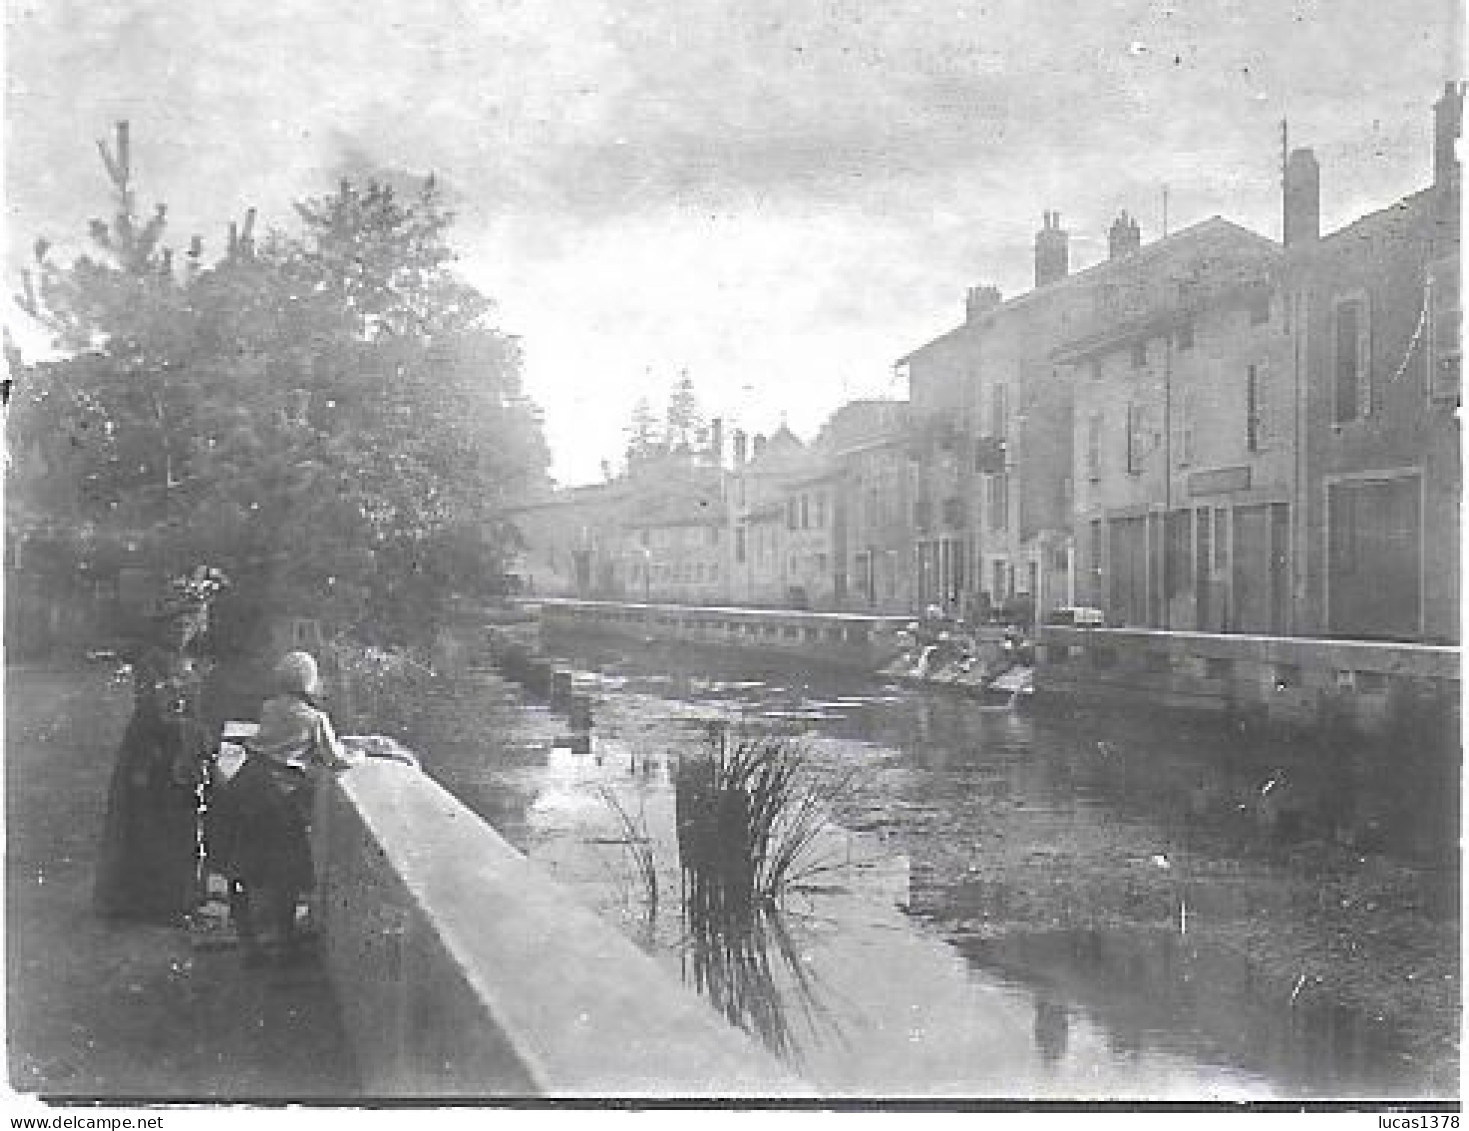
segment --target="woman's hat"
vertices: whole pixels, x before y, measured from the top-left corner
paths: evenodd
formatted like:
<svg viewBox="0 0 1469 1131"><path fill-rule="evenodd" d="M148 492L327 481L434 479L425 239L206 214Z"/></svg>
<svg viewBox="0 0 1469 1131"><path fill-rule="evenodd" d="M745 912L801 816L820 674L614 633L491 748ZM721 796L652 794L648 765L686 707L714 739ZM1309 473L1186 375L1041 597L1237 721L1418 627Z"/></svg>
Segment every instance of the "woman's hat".
<svg viewBox="0 0 1469 1131"><path fill-rule="evenodd" d="M281 690L286 693L293 693L308 697L315 697L321 693L321 681L316 661L310 653L298 650L287 653L277 664L274 672Z"/></svg>
<svg viewBox="0 0 1469 1131"><path fill-rule="evenodd" d="M215 567L198 566L191 573L169 579L162 594L154 603L148 615L153 620L167 620L186 615L195 615L206 611L211 603L229 584L227 576Z"/></svg>

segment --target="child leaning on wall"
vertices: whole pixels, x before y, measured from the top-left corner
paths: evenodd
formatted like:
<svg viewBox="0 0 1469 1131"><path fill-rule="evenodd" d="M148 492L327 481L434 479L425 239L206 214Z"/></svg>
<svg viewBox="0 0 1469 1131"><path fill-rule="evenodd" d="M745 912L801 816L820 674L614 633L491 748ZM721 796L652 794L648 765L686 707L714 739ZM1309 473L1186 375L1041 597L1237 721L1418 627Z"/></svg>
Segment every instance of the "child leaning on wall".
<svg viewBox="0 0 1469 1131"><path fill-rule="evenodd" d="M320 706L321 682L315 659L305 651L291 651L274 667L274 695L263 704L258 732L248 740L244 764L217 792L209 848L212 867L230 879L231 907L247 962L293 957L299 952L295 910L303 894L313 888L314 876L308 833L314 786L320 775L349 766L328 715Z"/></svg>

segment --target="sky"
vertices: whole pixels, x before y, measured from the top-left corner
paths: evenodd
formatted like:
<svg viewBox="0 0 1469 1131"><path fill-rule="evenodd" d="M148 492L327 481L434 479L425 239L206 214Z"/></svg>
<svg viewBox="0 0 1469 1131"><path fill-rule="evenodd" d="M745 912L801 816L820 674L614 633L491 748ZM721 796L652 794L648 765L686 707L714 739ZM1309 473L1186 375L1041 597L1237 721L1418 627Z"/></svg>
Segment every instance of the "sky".
<svg viewBox="0 0 1469 1131"><path fill-rule="evenodd" d="M12 288L37 235L70 249L109 202L94 142L130 121L139 204L168 203L171 242L182 249L195 232L218 252L228 220L256 206L264 226L292 227L291 200L330 191L343 173L435 174L450 193L461 272L497 301L502 328L522 338L527 390L543 409L555 476L563 485L593 481L620 458L633 405L642 396L660 411L682 371L692 378L705 413L753 432L788 424L808 440L833 409L850 398L905 395L893 361L961 321L966 287L993 282L1009 297L1031 287L1033 238L1044 211L1060 211L1076 269L1104 258L1107 226L1123 207L1140 219L1145 243L1172 229L1218 214L1278 239L1280 123L1321 161L1323 227L1329 231L1430 181L1433 102L1446 80L1466 73L1456 0L989 0L370 0L7 0L5 36L6 284Z"/></svg>

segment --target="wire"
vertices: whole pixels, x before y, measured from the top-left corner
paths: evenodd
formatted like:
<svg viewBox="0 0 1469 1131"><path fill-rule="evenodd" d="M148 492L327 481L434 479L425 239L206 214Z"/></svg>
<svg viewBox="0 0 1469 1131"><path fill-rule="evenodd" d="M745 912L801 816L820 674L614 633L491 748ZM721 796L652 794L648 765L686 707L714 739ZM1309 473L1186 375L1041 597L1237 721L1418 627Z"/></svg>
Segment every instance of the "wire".
<svg viewBox="0 0 1469 1131"><path fill-rule="evenodd" d="M1432 286L1431 281L1425 281L1423 303L1419 318L1401 361L1390 379L1390 383L1396 383L1403 375L1417 348L1428 322L1431 304Z"/></svg>

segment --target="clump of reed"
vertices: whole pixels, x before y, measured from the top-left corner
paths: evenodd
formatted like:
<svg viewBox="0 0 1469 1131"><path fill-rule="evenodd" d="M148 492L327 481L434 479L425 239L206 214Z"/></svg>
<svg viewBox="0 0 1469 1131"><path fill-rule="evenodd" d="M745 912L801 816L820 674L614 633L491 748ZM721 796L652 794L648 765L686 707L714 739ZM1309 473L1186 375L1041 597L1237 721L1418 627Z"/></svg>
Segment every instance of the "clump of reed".
<svg viewBox="0 0 1469 1131"><path fill-rule="evenodd" d="M787 891L815 874L836 866L818 858L816 845L832 801L850 785L850 775L827 778L813 771L805 749L789 736L712 723L702 750L679 758L674 777L677 841L686 910L719 918L777 904Z"/></svg>
<svg viewBox="0 0 1469 1131"><path fill-rule="evenodd" d="M660 889L655 857L645 815L641 813L635 818L612 790L604 786L598 789L604 802L617 819L623 835L623 842L643 889L647 917L650 922L657 917Z"/></svg>

